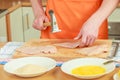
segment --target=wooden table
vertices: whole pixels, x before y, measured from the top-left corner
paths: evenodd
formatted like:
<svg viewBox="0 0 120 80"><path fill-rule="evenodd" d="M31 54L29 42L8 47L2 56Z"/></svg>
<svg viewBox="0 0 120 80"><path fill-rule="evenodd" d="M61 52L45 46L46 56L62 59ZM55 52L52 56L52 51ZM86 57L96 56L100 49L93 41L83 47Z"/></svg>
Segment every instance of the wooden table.
<svg viewBox="0 0 120 80"><path fill-rule="evenodd" d="M0 65L0 80L82 80L84 79L79 79L68 75L64 73L60 70L60 67L57 67L50 71L40 76L35 77L31 78L26 78L18 77L14 75L9 74L3 70L3 65ZM94 80L113 80L113 76L119 69L120 71L120 68L116 68L114 71L107 75L101 77L97 79L91 79ZM0 47L1 47L6 43L0 43Z"/></svg>
<svg viewBox="0 0 120 80"><path fill-rule="evenodd" d="M7 42L0 42L0 48L4 46L6 43Z"/></svg>
<svg viewBox="0 0 120 80"><path fill-rule="evenodd" d="M17 77L17 76L6 73L3 69L3 67L4 66L0 65L0 80L82 80L84 79L79 79L68 75L64 73L60 70L60 67L57 67L50 71L40 76L35 77L31 78L27 78ZM114 71L111 73L100 78L96 79L91 79L94 80L113 80L113 76L120 68L116 68L115 71Z"/></svg>

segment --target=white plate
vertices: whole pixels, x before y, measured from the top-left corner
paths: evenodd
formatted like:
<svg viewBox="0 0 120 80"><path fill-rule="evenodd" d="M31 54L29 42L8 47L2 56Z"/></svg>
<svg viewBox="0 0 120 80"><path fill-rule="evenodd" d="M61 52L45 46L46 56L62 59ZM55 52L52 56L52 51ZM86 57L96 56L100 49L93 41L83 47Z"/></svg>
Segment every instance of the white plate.
<svg viewBox="0 0 120 80"><path fill-rule="evenodd" d="M118 73L114 74L113 79L116 80L120 80L120 79L117 74Z"/></svg>
<svg viewBox="0 0 120 80"><path fill-rule="evenodd" d="M12 74L22 77L32 77L37 76L49 71L49 70L53 69L56 65L56 61L50 58L44 57L23 57L25 58L21 58L15 59L9 62L4 65L4 70L9 73ZM35 73L23 74L17 74L16 75L15 70L23 66L27 65L28 64L33 64L42 66L46 68L47 69L43 72L37 73L33 74Z"/></svg>
<svg viewBox="0 0 120 80"><path fill-rule="evenodd" d="M74 59L66 62L62 64L64 65L61 66L61 70L65 73L72 76L79 78L86 79L91 79L100 77L111 72L115 69L115 67L114 63L110 63L106 65L103 65L103 62L108 61L106 59L98 58L77 58L79 59ZM95 65L103 67L106 69L106 72L102 74L96 75L92 75L90 76L91 75L86 76L80 75L75 75L71 73L71 70L77 67L81 66L85 66L86 65Z"/></svg>

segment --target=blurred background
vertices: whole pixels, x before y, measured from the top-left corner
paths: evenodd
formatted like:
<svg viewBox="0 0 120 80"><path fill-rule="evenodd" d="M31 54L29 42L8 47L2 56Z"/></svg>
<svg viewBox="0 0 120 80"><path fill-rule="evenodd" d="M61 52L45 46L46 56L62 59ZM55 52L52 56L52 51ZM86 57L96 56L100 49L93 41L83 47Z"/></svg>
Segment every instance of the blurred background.
<svg viewBox="0 0 120 80"><path fill-rule="evenodd" d="M34 17L31 5L30 0L0 0L0 42L15 41L23 41L21 42L27 41L34 38L38 38L39 40L40 36L40 31L38 31L34 29L33 30L32 23L34 19ZM119 4L112 14L108 17L109 27L108 25L109 33L109 39L114 39L119 40L120 38L120 4ZM47 0L42 0L42 4L44 8L45 8Z"/></svg>

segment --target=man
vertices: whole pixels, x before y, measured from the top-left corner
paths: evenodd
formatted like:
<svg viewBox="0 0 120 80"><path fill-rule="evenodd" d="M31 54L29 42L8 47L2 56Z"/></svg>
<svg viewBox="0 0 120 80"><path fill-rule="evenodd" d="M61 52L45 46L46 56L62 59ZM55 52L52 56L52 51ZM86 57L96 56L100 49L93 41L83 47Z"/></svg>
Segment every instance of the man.
<svg viewBox="0 0 120 80"><path fill-rule="evenodd" d="M45 38L62 39L81 39L81 42L79 43L79 47L82 47L92 45L97 38L100 39L107 39L108 37L107 18L112 12L116 7L119 1L120 0L48 0L46 10L46 14L44 11L42 7L42 1L40 0L31 0L32 5L35 17L34 24L33 22L33 27L37 29L42 31L41 36L41 38ZM50 27L47 27L43 26L43 22L49 22L50 17L48 12L49 10L53 10L57 19L57 21L58 25L61 30L61 32L54 33L50 33Z"/></svg>

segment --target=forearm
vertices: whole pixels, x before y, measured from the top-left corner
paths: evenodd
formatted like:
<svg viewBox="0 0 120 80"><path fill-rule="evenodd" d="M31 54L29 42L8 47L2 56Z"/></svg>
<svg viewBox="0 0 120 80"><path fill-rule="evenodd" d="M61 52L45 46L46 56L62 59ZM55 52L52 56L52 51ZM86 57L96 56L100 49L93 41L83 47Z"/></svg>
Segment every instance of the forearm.
<svg viewBox="0 0 120 80"><path fill-rule="evenodd" d="M100 7L91 17L92 19L96 19L97 20L101 23L111 14L118 4L119 0L103 0L103 1ZM98 25L100 25L99 23Z"/></svg>
<svg viewBox="0 0 120 80"><path fill-rule="evenodd" d="M39 15L44 15L45 14L42 6L42 0L30 0L32 5L33 10L35 17Z"/></svg>

